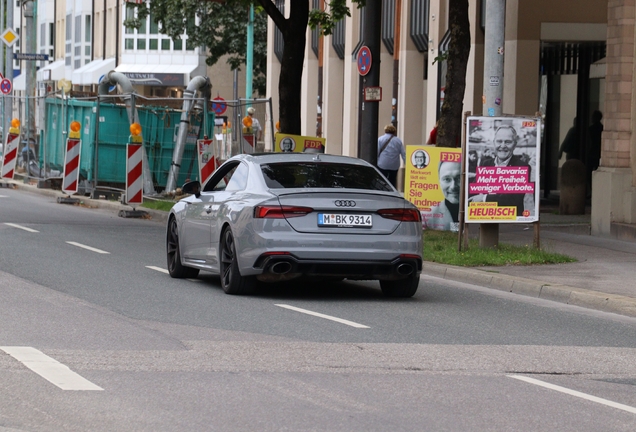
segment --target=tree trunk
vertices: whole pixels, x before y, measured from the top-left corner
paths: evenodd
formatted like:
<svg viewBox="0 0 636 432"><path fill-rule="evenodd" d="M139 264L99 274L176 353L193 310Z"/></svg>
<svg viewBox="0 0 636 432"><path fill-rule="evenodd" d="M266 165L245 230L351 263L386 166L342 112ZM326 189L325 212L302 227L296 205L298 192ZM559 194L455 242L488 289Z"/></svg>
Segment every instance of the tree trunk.
<svg viewBox="0 0 636 432"><path fill-rule="evenodd" d="M458 147L460 144L462 129L463 101L466 84L466 71L470 48L470 27L468 11L468 0L449 0L449 24L451 36L448 53L445 98L442 106L438 126L437 147Z"/></svg>
<svg viewBox="0 0 636 432"><path fill-rule="evenodd" d="M280 127L282 132L297 135L301 134L301 82L303 70L306 44L306 34L308 22L309 6L309 1L292 1L289 20L287 18L285 28L282 32L284 43L283 55L279 80L279 111Z"/></svg>

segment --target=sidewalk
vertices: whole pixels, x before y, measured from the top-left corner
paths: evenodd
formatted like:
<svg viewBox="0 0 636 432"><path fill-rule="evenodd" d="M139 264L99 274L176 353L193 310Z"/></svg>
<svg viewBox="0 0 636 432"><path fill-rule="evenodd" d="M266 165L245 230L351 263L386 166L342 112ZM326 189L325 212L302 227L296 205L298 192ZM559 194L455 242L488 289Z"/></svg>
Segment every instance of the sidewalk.
<svg viewBox="0 0 636 432"><path fill-rule="evenodd" d="M547 204L541 208L540 244L542 248L576 258L578 262L565 264L526 266L460 267L425 262L423 268L424 274L456 281L466 282L486 287L628 316L636 317L636 242L630 242L591 236L589 207L586 215L557 215L558 206ZM532 225L512 224L500 224L499 242L523 245L532 245L534 232ZM81 197L82 202L89 207L110 209L114 211L130 210L130 207L117 202ZM59 190L43 189L14 180L11 185L18 189L49 196L56 199L65 195ZM167 222L167 212L144 209L156 221ZM469 226L471 237L478 236L478 224Z"/></svg>

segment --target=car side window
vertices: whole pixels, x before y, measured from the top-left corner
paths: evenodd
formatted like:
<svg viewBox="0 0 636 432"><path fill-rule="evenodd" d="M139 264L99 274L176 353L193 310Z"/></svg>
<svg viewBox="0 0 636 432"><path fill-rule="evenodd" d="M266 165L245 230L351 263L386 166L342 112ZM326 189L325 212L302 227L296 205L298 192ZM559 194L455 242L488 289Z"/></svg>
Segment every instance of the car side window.
<svg viewBox="0 0 636 432"><path fill-rule="evenodd" d="M248 169L247 165L241 163L231 172L231 176L228 181L225 191L239 191L244 190L247 186L247 178L249 169Z"/></svg>
<svg viewBox="0 0 636 432"><path fill-rule="evenodd" d="M221 191L226 190L227 185L232 177L234 172L239 164L238 160L237 162L227 164L218 169L213 175L211 179L206 183L203 190L204 192Z"/></svg>

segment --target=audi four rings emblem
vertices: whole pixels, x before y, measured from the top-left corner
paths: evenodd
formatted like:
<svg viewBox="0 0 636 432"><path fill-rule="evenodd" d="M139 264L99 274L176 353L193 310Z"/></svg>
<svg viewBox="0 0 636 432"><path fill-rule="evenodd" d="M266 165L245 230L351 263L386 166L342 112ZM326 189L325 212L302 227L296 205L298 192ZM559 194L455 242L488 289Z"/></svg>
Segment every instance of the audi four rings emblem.
<svg viewBox="0 0 636 432"><path fill-rule="evenodd" d="M335 203L336 206L341 207L354 207L356 206L356 202L351 200L336 200Z"/></svg>

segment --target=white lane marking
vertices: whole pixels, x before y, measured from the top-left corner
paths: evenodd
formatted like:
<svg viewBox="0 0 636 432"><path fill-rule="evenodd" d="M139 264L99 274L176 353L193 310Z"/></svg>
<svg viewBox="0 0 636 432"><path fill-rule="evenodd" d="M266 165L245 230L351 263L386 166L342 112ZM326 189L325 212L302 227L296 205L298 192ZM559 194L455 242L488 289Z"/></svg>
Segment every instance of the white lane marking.
<svg viewBox="0 0 636 432"><path fill-rule="evenodd" d="M621 410L636 414L636 408L587 394L556 385L551 384L532 378L516 375L508 375L508 377L512 378L543 387L577 397Z"/></svg>
<svg viewBox="0 0 636 432"><path fill-rule="evenodd" d="M5 223L5 225L20 229L30 232L34 233L38 233L39 231L17 224L11 223Z"/></svg>
<svg viewBox="0 0 636 432"><path fill-rule="evenodd" d="M146 268L160 272L167 274L169 274L169 271L160 267L154 266L146 266ZM199 279L187 278L186 280L193 282L201 282L201 280Z"/></svg>
<svg viewBox="0 0 636 432"><path fill-rule="evenodd" d="M8 196L4 195L0 195L0 198L8 198Z"/></svg>
<svg viewBox="0 0 636 432"><path fill-rule="evenodd" d="M110 254L110 252L105 251L98 249L79 243L75 242L67 241L66 243L82 248L98 253L103 254Z"/></svg>
<svg viewBox="0 0 636 432"><path fill-rule="evenodd" d="M5 346L0 348L4 352L13 357L34 372L58 387L63 390L103 390L102 388L87 380L78 374L72 371L65 365L46 355L37 349L30 347L9 347Z"/></svg>
<svg viewBox="0 0 636 432"><path fill-rule="evenodd" d="M154 266L146 266L146 268L160 272L167 274L169 274L169 271L160 267Z"/></svg>
<svg viewBox="0 0 636 432"><path fill-rule="evenodd" d="M284 304L276 304L274 305L280 307L299 312L333 321L347 325L357 328L370 328L370 327L357 323L343 319L323 314L307 310Z"/></svg>

